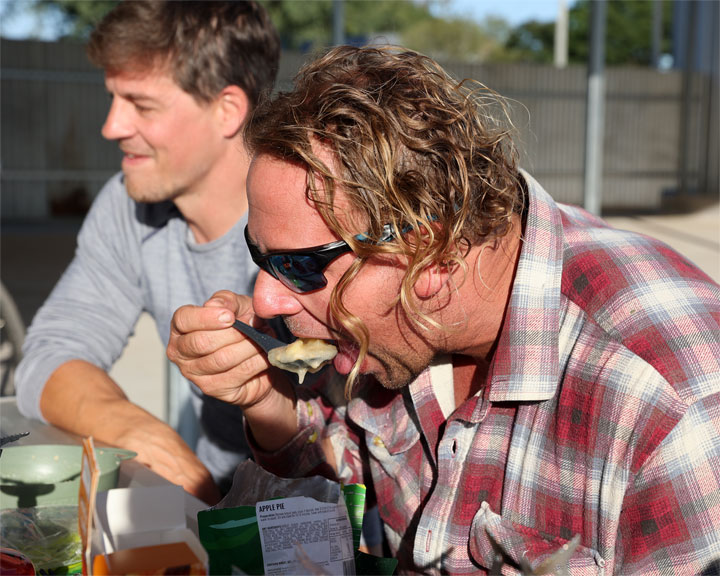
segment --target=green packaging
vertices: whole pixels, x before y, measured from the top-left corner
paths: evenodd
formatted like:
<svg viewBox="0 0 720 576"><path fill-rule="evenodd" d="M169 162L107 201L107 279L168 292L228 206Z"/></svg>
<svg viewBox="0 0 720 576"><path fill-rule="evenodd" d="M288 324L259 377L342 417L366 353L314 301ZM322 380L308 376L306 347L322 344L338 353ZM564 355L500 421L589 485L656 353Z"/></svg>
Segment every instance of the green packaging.
<svg viewBox="0 0 720 576"><path fill-rule="evenodd" d="M264 568L261 541L254 506L237 506L235 507L203 510L198 513L198 526L200 539L209 556L209 572L213 575L223 575L244 573L254 575L264 574ZM342 491L352 529L355 554L356 575L371 574L380 575L393 573L397 563L395 559L378 558L358 551L364 513L366 488L359 483L342 486Z"/></svg>

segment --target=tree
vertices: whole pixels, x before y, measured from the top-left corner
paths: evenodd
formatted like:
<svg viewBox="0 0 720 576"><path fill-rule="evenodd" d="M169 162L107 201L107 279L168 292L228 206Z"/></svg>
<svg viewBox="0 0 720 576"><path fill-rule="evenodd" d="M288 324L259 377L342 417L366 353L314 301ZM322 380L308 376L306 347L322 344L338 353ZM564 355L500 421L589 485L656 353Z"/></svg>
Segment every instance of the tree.
<svg viewBox="0 0 720 576"><path fill-rule="evenodd" d="M607 5L606 48L606 64L611 65L652 65L652 32L653 0L608 0ZM554 23L530 21L522 24L512 31L506 43L507 55L510 59L550 63L553 57ZM569 62L585 64L587 62L590 40L590 0L579 0L569 9ZM671 52L672 24L672 0L661 0L663 23L662 37L663 41L662 51Z"/></svg>
<svg viewBox="0 0 720 576"><path fill-rule="evenodd" d="M638 65L652 65L652 20L653 2L649 0L613 0L608 2L607 11L606 60L607 65L631 64ZM587 62L590 43L590 0L579 0L570 12L569 43L569 60L577 62ZM663 40L662 52L671 52L672 24L672 0L661 0L663 20L662 36Z"/></svg>
<svg viewBox="0 0 720 576"><path fill-rule="evenodd" d="M553 47L555 28L554 22L542 22L531 20L512 29L505 44L506 51L503 56L507 59L541 63L548 63L553 61Z"/></svg>
<svg viewBox="0 0 720 576"><path fill-rule="evenodd" d="M460 18L434 18L420 20L413 23L404 30L401 36L403 45L441 60L461 62L483 62L499 59L501 54L504 50L504 39L510 28L504 20L495 18L489 19L482 25L469 20Z"/></svg>
<svg viewBox="0 0 720 576"><path fill-rule="evenodd" d="M507 23L500 19L491 19L482 25L467 19L436 17L431 11L429 2L386 0L344 0L345 34L347 43L360 44L374 41L396 43L437 58L467 61L481 61L494 57L497 52L503 50L503 41L508 29ZM283 40L283 45L286 49L301 50L313 50L332 44L332 32L333 2L326 1L261 0L266 6Z"/></svg>
<svg viewBox="0 0 720 576"><path fill-rule="evenodd" d="M442 18L432 14L430 0L399 1L395 0L344 0L346 42L354 44L363 44L371 42L400 44L437 58L476 62L498 58L509 30L507 23L500 19L491 19L482 24L459 18ZM315 51L332 43L333 3L329 0L259 0L267 9L281 37L284 49L298 51ZM33 9L40 13L53 16L60 24L60 36L85 39L96 22L120 0L34 0ZM433 0L435 5L442 0Z"/></svg>

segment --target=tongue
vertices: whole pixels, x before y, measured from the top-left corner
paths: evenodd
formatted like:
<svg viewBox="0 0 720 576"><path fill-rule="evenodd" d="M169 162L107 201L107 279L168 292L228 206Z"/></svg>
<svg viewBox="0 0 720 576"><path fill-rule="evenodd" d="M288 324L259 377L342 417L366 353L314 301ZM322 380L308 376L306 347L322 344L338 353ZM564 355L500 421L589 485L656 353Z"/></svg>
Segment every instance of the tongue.
<svg viewBox="0 0 720 576"><path fill-rule="evenodd" d="M353 346L349 346L341 341L338 345L338 352L333 361L334 366L338 373L345 375L349 374L358 357L359 352L358 349Z"/></svg>

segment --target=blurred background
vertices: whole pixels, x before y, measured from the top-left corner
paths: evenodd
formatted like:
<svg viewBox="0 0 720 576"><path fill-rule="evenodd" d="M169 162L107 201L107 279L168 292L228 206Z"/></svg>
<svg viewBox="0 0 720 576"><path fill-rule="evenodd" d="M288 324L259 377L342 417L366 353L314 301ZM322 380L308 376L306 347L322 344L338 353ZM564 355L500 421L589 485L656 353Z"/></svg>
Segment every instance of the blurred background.
<svg viewBox="0 0 720 576"><path fill-rule="evenodd" d="M558 201L580 204L619 227L643 232L664 240L720 282L719 67L720 1L710 0L263 0L284 42L277 88L287 89L300 65L316 51L333 44L393 43L417 50L438 59L457 79L474 78L507 98L522 152L521 162ZM0 359L3 394L12 393L12 370L24 330L73 256L76 235L86 211L105 180L119 169L121 156L115 144L102 140L99 132L109 105L101 73L87 62L83 42L94 23L117 2L105 0L0 0L0 278L2 282ZM134 336L112 374L134 400L162 418L173 420L173 378L151 318L142 317Z"/></svg>

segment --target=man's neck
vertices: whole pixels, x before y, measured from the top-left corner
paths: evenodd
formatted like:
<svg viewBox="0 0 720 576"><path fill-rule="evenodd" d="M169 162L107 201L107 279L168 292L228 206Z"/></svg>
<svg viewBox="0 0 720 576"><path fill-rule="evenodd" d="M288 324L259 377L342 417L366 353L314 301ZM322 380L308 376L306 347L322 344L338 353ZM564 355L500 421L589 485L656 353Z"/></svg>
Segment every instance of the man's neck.
<svg viewBox="0 0 720 576"><path fill-rule="evenodd" d="M456 406L477 392L485 382L502 330L514 280L521 247L521 223L519 218L514 218L512 229L502 238L471 249L467 259L469 266L467 276L458 291L460 298L455 307L456 323L463 322L463 329L449 334L446 352L454 355L453 368L455 383Z"/></svg>
<svg viewBox="0 0 720 576"><path fill-rule="evenodd" d="M195 240L199 244L208 243L225 235L242 217L247 211L247 200L245 195L236 188L230 190L233 194L224 194L219 190L212 194L205 196L206 200L198 198L199 202L188 202L186 198L180 199L175 202L187 222Z"/></svg>
<svg viewBox="0 0 720 576"><path fill-rule="evenodd" d="M246 178L249 163L247 157L238 155L236 148L233 154L224 159L193 189L187 191L176 198L175 203L185 219L197 243L207 243L222 237L237 223L247 211Z"/></svg>
<svg viewBox="0 0 720 576"><path fill-rule="evenodd" d="M485 384L488 372L489 364L485 362L478 363L476 359L466 356L458 355L454 355L452 359L455 402L455 409L472 396L474 396Z"/></svg>

